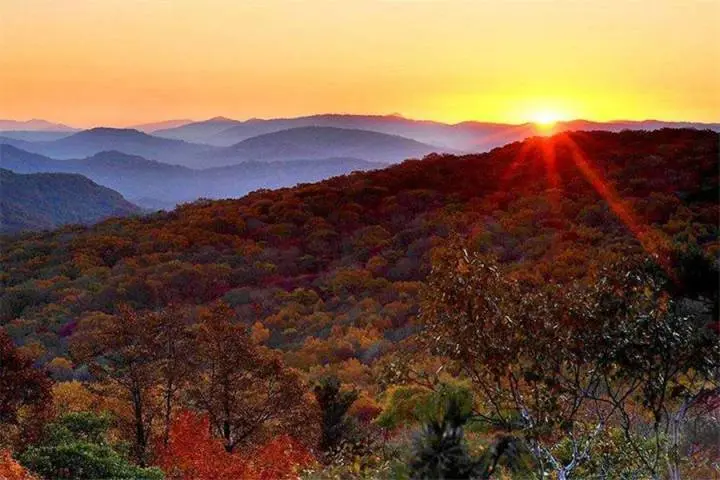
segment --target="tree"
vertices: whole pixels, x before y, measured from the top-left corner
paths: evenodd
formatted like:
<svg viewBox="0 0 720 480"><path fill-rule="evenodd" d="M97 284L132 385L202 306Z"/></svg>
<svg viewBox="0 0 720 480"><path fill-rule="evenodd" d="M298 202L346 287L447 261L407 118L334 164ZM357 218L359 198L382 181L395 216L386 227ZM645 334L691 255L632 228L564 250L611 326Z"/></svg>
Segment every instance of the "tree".
<svg viewBox="0 0 720 480"><path fill-rule="evenodd" d="M228 453L224 447L223 440L212 436L208 417L184 409L176 415L172 423L169 443L159 445L157 462L171 479L247 479L270 480L290 478L297 478L298 469L311 465L315 460L307 449L285 434L271 439L268 443L253 448L243 453Z"/></svg>
<svg viewBox="0 0 720 480"><path fill-rule="evenodd" d="M154 480L163 478L162 472L156 468L143 468L133 465L120 455L107 441L106 434L109 424L109 418L84 412L64 415L54 422L47 425L41 442L28 448L20 457L21 463L46 478L88 479L109 478L121 478Z"/></svg>
<svg viewBox="0 0 720 480"><path fill-rule="evenodd" d="M42 371L34 368L32 359L19 352L4 329L0 328L0 447L7 447L14 446L20 448L24 445L35 440L39 434L44 423L49 417L52 404L51 389L52 383L46 374ZM26 415L18 415L24 410Z"/></svg>
<svg viewBox="0 0 720 480"><path fill-rule="evenodd" d="M37 480L37 477L33 475L24 468L12 458L10 451L6 450L0 450L0 477L4 480Z"/></svg>
<svg viewBox="0 0 720 480"><path fill-rule="evenodd" d="M163 433L163 442L167 445L174 406L179 392L184 385L194 368L192 363L193 355L187 354L195 348L195 337L191 327L189 311L179 306L172 306L157 313L157 337L156 341L159 347L156 353L156 360L161 392L164 428Z"/></svg>
<svg viewBox="0 0 720 480"><path fill-rule="evenodd" d="M496 428L517 432L535 455L540 473L551 467L561 479L569 476L592 456L594 447L607 433L609 424L622 424L628 447L635 449L638 471L658 479L665 468L674 477L678 461L676 428L688 406L718 393L714 373L720 365L720 346L714 333L707 326L706 312L692 312L668 295L662 282L629 263L601 268L594 277L562 285L516 280L490 257L460 249L438 254L422 308L430 348L457 361L477 390L483 407L478 415ZM656 447L647 453L636 443L640 429L652 431ZM659 464L664 458L672 459L667 467ZM646 416L655 419L648 426Z"/></svg>
<svg viewBox="0 0 720 480"><path fill-rule="evenodd" d="M622 299L607 303L613 307L603 326L611 355L605 373L604 383L607 390L607 402L617 411L627 444L633 450L637 462L654 478L660 478L666 473L672 479L680 479L683 460L690 453L680 451L685 420L693 409L701 408L720 395L720 379L716 376L720 365L720 340L714 327L717 323L717 292L707 291L707 283L696 281L716 269L712 263L691 254L673 270L675 279L653 265L644 265L627 273L617 285L627 293ZM640 410L647 413L652 420L649 425L636 413ZM651 443L645 442L649 426Z"/></svg>
<svg viewBox="0 0 720 480"><path fill-rule="evenodd" d="M287 431L300 426L312 413L304 398L304 387L298 374L284 366L278 355L254 344L245 325L234 321L235 312L224 303L216 303L201 311L197 328L196 345L194 362L198 367L197 380L190 390L190 395L198 406L207 412L213 429L223 440L227 451L232 452L239 444L266 439L271 432Z"/></svg>
<svg viewBox="0 0 720 480"><path fill-rule="evenodd" d="M159 373L157 361L157 356L162 347L157 334L159 319L158 315L151 313L139 313L126 305L120 305L118 315L97 314L86 316L79 322L77 330L72 339L72 352L77 361L89 364L91 373L100 381L106 381L120 389L131 406L132 412L133 451L136 461L143 466L147 464L148 449L153 425L160 407L155 391Z"/></svg>
<svg viewBox="0 0 720 480"><path fill-rule="evenodd" d="M166 473L169 479L249 478L256 473L244 458L228 453L225 448L222 440L212 436L208 417L184 409L176 414L171 424L168 442L159 442L156 462Z"/></svg>
<svg viewBox="0 0 720 480"><path fill-rule="evenodd" d="M325 453L326 458L330 459L342 449L344 443L352 438L354 427L351 418L346 414L358 397L358 392L354 390L341 390L341 385L337 377L329 376L321 379L314 389L314 394L322 414L321 427L321 437L319 447L321 451Z"/></svg>
<svg viewBox="0 0 720 480"><path fill-rule="evenodd" d="M471 392L465 389L448 385L444 385L429 398L421 415L424 425L420 434L416 436L410 463L410 476L414 479L487 479L496 473L501 458L507 457L514 461L513 457L516 450L516 440L510 436L501 436L479 458L474 458L469 452L464 436L464 427L473 415L473 401Z"/></svg>

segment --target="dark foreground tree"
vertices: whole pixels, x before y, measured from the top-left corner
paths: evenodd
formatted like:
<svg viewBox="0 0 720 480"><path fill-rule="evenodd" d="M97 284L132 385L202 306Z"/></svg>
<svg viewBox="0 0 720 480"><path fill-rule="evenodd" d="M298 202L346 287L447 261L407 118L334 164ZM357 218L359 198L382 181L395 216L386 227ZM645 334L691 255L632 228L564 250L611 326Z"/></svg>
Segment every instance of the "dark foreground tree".
<svg viewBox="0 0 720 480"><path fill-rule="evenodd" d="M415 439L410 466L411 479L489 479L496 473L502 459L512 467L518 466L516 438L502 434L478 459L470 455L464 435L464 428L473 415L472 397L469 391L442 386L432 396L425 408L425 422L422 430Z"/></svg>
<svg viewBox="0 0 720 480"><path fill-rule="evenodd" d="M346 414L358 397L358 392L354 390L342 390L340 380L332 375L321 379L314 389L314 394L321 411L321 437L319 446L328 461L340 452L344 443L350 441L356 430L356 426L352 418Z"/></svg>
<svg viewBox="0 0 720 480"><path fill-rule="evenodd" d="M261 443L273 435L281 433L292 433L300 427L307 427L307 421L314 414L304 399L305 388L297 372L285 367L277 354L258 347L251 340L246 326L235 319L236 313L224 303L217 303L201 311L198 320L193 362L197 367L197 380L190 388L190 396L197 405L208 414L213 430L221 437L228 452L233 452L237 446L251 441Z"/></svg>
<svg viewBox="0 0 720 480"><path fill-rule="evenodd" d="M490 257L459 248L437 255L423 305L423 316L431 350L456 361L473 384L481 402L479 416L494 427L516 432L536 458L539 476L551 469L560 479L571 477L595 455L596 446L610 435L610 425L621 426L626 441L624 448L632 450L636 474L659 478L666 474L678 479L681 462L679 433L687 411L692 405L719 394L716 373L720 365L720 343L711 326L711 314L695 302L669 295L668 280L640 265L612 265L600 269L593 277L560 285L517 279ZM652 435L652 449L642 438L642 433Z"/></svg>

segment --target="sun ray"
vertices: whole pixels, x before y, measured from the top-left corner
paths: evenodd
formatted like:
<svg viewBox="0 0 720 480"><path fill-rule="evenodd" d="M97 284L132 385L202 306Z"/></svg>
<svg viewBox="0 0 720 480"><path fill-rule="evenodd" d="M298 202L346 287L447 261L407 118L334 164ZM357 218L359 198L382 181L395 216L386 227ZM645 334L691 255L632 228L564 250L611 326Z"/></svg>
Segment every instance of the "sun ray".
<svg viewBox="0 0 720 480"><path fill-rule="evenodd" d="M667 261L667 242L662 232L655 231L649 226L640 221L628 203L621 198L610 183L605 180L602 175L591 163L574 140L568 134L562 134L557 138L569 149L571 158L574 164L597 193L603 198L617 218L624 224L646 252L656 259L658 263L670 276L674 277Z"/></svg>

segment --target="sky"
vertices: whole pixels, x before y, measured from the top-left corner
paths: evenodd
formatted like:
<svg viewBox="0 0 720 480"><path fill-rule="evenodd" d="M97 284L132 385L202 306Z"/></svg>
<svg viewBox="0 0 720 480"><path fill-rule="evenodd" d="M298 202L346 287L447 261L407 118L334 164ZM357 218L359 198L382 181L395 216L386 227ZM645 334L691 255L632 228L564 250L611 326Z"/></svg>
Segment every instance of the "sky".
<svg viewBox="0 0 720 480"><path fill-rule="evenodd" d="M220 115L240 119L296 116L315 113L401 114L408 117L453 122L471 120L519 123L540 119L655 119L720 122L720 42L716 28L720 17L720 0L319 0L0 0L0 118L18 119L43 118L78 126L125 125L178 118L204 119Z"/></svg>

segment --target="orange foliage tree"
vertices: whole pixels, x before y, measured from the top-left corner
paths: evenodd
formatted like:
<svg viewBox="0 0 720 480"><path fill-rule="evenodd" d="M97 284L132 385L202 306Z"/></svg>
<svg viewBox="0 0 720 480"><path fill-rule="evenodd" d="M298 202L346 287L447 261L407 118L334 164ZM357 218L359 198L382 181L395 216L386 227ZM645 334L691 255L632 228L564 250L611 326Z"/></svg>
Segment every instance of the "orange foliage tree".
<svg viewBox="0 0 720 480"><path fill-rule="evenodd" d="M168 479L184 480L189 479L240 478L246 479L271 480L294 477L302 468L312 465L315 461L311 453L290 437L285 435L276 437L262 447L244 454L227 452L222 441L210 435L210 424L207 416L188 411L182 411L175 418L170 430L170 439L166 446L161 443L158 448L157 463L166 473Z"/></svg>
<svg viewBox="0 0 720 480"><path fill-rule="evenodd" d="M13 459L9 451L5 450L0 450L0 479L5 480L35 480L38 478L31 474Z"/></svg>

